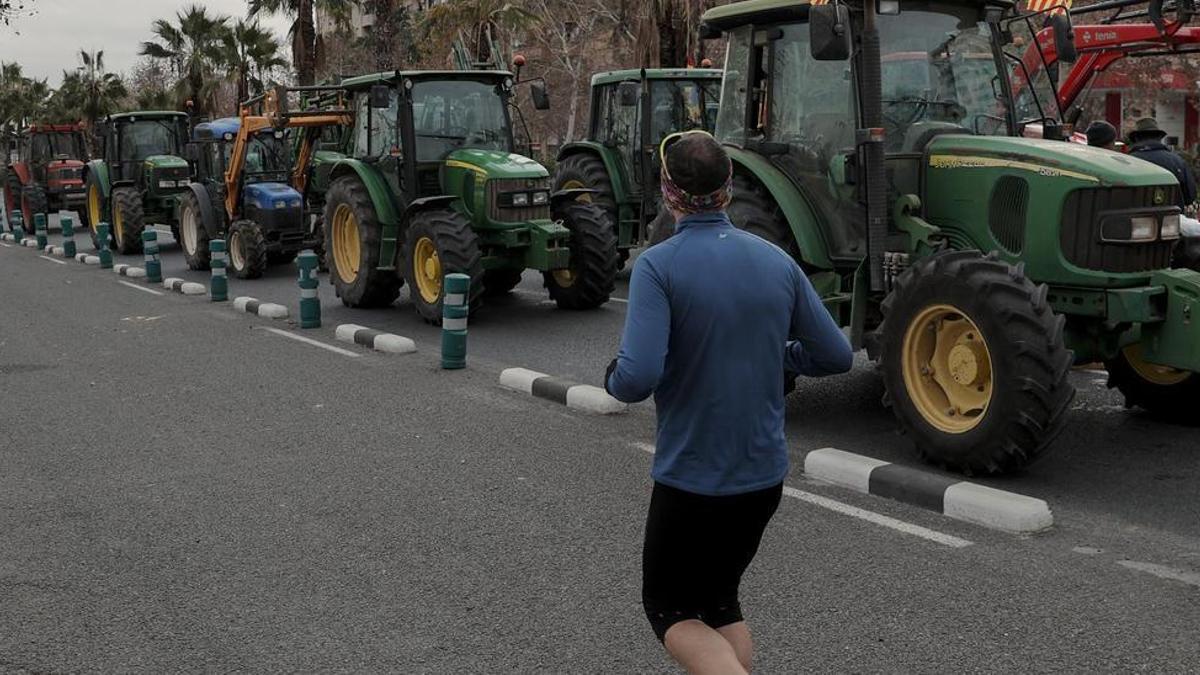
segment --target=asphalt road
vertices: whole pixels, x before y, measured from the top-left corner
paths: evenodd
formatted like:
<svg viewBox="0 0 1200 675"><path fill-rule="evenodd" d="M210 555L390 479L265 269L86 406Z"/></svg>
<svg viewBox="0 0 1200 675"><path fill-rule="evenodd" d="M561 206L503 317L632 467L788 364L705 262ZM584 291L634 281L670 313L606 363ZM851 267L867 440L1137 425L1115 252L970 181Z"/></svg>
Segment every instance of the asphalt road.
<svg viewBox="0 0 1200 675"><path fill-rule="evenodd" d="M618 341L625 305L616 301L595 312L563 312L546 303L539 279L528 274L518 292L472 317L469 369L450 373L437 369L437 329L422 325L403 296L392 309L365 311L342 308L327 284L321 286L325 328L303 331L197 298L144 292L156 288L73 262L57 264L28 249L0 247L0 634L0 671L349 670L420 672L671 672L639 607L639 558L653 430L653 411L644 404L619 417L591 417L498 388L498 370L516 365L596 384ZM804 451L827 446L910 463L907 440L894 434L877 377L865 362L844 378L803 382L788 404L795 495L786 499L744 584L743 601L759 643L759 672L1104 671L1190 672L1200 660L1200 524L1196 495L1200 434L1123 410L1098 373L1076 372L1076 410L1050 456L1021 475L987 483L1048 500L1057 518L1053 531L1020 538L943 518L934 513L808 481L798 467ZM404 356L381 354L333 341L333 326L346 321L413 337L420 351ZM230 292L299 307L294 267L280 265L262 280L230 282ZM960 540L955 547L865 520L855 508ZM205 281L205 274L187 272L176 246L164 245L163 274ZM291 339L271 329L343 349L340 353Z"/></svg>

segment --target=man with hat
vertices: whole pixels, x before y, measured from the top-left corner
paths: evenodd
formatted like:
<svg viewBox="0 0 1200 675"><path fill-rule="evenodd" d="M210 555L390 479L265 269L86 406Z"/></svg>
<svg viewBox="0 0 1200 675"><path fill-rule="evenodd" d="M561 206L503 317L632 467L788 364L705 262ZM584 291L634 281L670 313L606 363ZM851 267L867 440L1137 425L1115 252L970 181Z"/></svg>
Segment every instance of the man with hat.
<svg viewBox="0 0 1200 675"><path fill-rule="evenodd" d="M1166 169L1176 176L1181 188L1178 206L1184 210L1195 201L1197 188L1192 170L1184 159L1163 142L1166 134L1159 126L1155 118L1147 117L1138 120L1134 129L1129 135L1131 146L1130 154Z"/></svg>
<svg viewBox="0 0 1200 675"><path fill-rule="evenodd" d="M1089 146L1110 150L1114 150L1118 134L1116 128L1108 122L1103 120L1095 120L1087 128L1085 132Z"/></svg>
<svg viewBox="0 0 1200 675"><path fill-rule="evenodd" d="M776 245L733 226L724 211L732 196L732 163L722 146L705 131L689 131L667 137L660 148L663 203L675 217L675 235L641 253L632 271L626 320L618 354L606 372L605 387L613 397L629 403L655 397L657 417L656 445L651 474L654 481L646 523L643 556L642 603L650 625L669 653L690 673L743 674L751 669L753 643L738 599L740 579L754 557L766 527L779 504L790 461L784 429L784 370L814 377L846 372L854 362L851 347L796 262Z"/></svg>

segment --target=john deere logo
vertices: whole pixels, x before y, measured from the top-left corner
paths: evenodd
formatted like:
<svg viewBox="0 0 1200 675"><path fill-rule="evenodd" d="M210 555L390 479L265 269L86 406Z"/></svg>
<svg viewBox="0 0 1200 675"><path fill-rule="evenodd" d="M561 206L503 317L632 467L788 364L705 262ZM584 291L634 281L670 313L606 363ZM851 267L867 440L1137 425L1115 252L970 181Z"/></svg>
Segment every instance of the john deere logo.
<svg viewBox="0 0 1200 675"><path fill-rule="evenodd" d="M1153 202L1156 206L1165 203L1166 199L1166 195L1165 191L1161 188L1155 188L1153 195Z"/></svg>

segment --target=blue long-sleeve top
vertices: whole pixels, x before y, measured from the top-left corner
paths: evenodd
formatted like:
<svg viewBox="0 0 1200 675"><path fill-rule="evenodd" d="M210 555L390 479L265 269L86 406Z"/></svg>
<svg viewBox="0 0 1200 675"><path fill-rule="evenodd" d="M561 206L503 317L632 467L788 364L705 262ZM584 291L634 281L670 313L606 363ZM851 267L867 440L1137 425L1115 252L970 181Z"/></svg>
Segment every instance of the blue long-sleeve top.
<svg viewBox="0 0 1200 675"><path fill-rule="evenodd" d="M781 249L756 236L736 229L723 213L685 216L676 226L676 235L642 253L632 271L627 318L615 367L605 385L617 400L638 402L654 394L657 413L657 440L652 472L654 480L676 488L705 495L739 494L780 484L788 473L788 454L784 430L784 369L811 377L847 372L853 361L852 347L823 305L799 265Z"/></svg>

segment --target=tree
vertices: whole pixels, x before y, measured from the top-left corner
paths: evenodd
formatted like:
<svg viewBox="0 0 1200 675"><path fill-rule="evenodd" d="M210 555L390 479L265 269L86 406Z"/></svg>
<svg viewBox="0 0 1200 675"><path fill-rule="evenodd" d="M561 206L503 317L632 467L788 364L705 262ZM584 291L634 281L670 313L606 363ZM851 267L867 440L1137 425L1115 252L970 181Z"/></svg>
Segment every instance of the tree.
<svg viewBox="0 0 1200 675"><path fill-rule="evenodd" d="M215 106L215 92L220 83L215 74L217 68L223 65L222 47L225 33L228 32L227 17L210 15L202 5L191 5L176 15L177 24L172 24L169 20L159 19L153 22L152 29L158 42L142 42L140 54L169 62L177 79L174 87L178 97L191 100L199 113L211 111Z"/></svg>
<svg viewBox="0 0 1200 675"><path fill-rule="evenodd" d="M0 62L0 135L10 135L37 119L45 113L51 91L46 81L28 78L23 74L20 64Z"/></svg>
<svg viewBox="0 0 1200 675"><path fill-rule="evenodd" d="M240 20L223 36L223 61L232 66L237 78L237 101L241 102L264 90L269 73L273 70L287 65L280 53L281 46L271 33L261 28L257 21L251 22Z"/></svg>
<svg viewBox="0 0 1200 675"><path fill-rule="evenodd" d="M603 0L527 0L527 6L539 19L537 30L533 32L533 43L548 60L550 71L560 74L566 89L567 113L565 132L559 140L564 143L574 140L581 100L586 100L588 85L595 61L593 55L604 52L595 44L609 37L602 28L606 19Z"/></svg>
<svg viewBox="0 0 1200 675"><path fill-rule="evenodd" d="M172 82L171 75L159 60L144 56L134 66L128 74L127 83L131 108L142 110L170 109L178 104L171 90Z"/></svg>
<svg viewBox="0 0 1200 675"><path fill-rule="evenodd" d="M698 63L703 54L703 46L698 37L700 17L707 8L720 3L709 0L652 0L646 4L647 13L643 16L639 33L639 44L643 45L642 62L646 67L684 67Z"/></svg>
<svg viewBox="0 0 1200 675"><path fill-rule="evenodd" d="M97 120L115 110L121 100L127 96L126 87L119 76L105 71L103 50L92 52L80 50L79 55L82 65L77 73L81 90L77 100L82 102L78 107L82 117L87 121L89 129L93 129ZM60 91L66 88L67 79L65 74Z"/></svg>
<svg viewBox="0 0 1200 675"><path fill-rule="evenodd" d="M497 63L502 67L507 67L507 54L492 54L493 46L502 49L514 32L524 29L531 29L538 25L539 17L527 9L513 0L447 0L426 10L423 23L434 44L443 47L455 40L461 39L471 58L478 62Z"/></svg>
<svg viewBox="0 0 1200 675"><path fill-rule="evenodd" d="M19 16L32 14L33 10L29 8L33 0L0 0L0 22L7 26L11 24L13 19Z"/></svg>
<svg viewBox="0 0 1200 675"><path fill-rule="evenodd" d="M359 0L248 0L248 18L255 18L261 14L274 15L284 15L294 18L289 34L292 44L292 60L297 73L297 78L300 85L310 85L314 83L317 66L321 59L321 43L317 40L315 11L319 9L331 17L337 25L344 26L348 23L353 7L359 4Z"/></svg>

